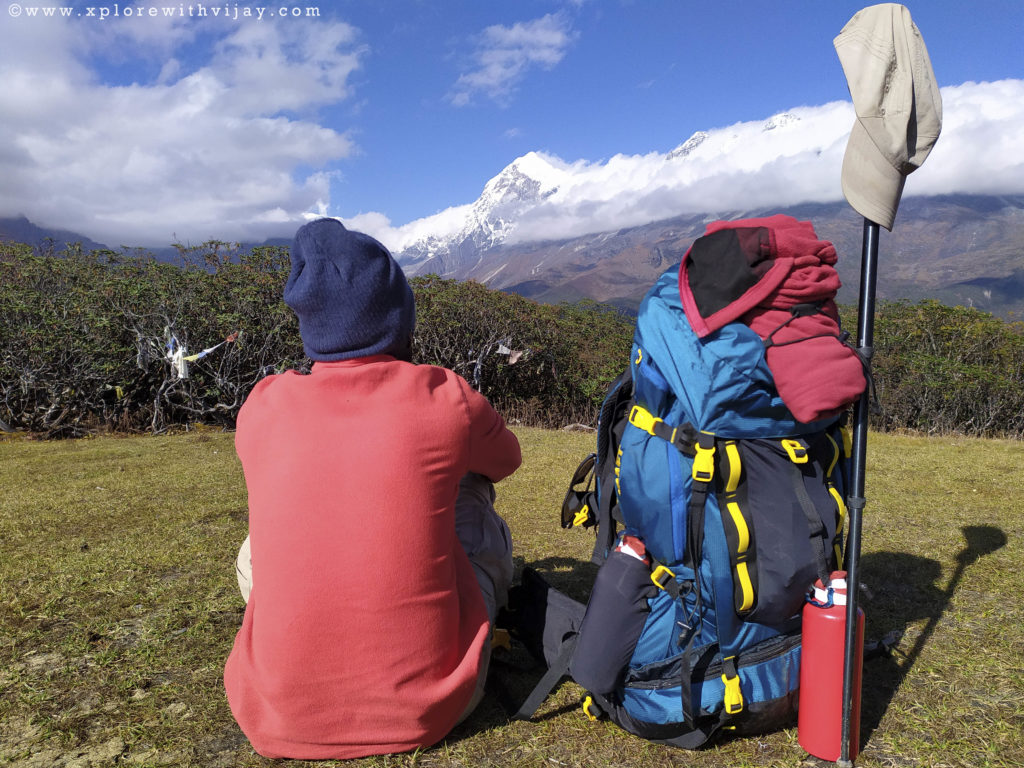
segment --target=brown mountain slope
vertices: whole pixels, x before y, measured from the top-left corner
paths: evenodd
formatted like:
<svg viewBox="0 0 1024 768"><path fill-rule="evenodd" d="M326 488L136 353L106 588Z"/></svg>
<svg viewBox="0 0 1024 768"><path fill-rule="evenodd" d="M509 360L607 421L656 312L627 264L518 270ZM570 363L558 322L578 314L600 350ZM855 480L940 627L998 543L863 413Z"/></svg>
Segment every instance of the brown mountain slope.
<svg viewBox="0 0 1024 768"><path fill-rule="evenodd" d="M494 288L516 292L545 302L587 298L634 308L658 275L681 259L692 241L703 233L706 222L718 218L732 219L783 213L812 221L820 237L833 241L840 254L838 268L844 285L839 297L843 303L855 303L858 289L864 223L846 203L811 204L775 210L739 211L720 216L684 216L648 225L571 239L500 247L480 254L472 267L450 276L481 281ZM999 315L1024 311L1024 197L949 196L926 198L909 197L903 202L892 233L881 230L878 287L879 298L887 299L935 297L947 303L972 305Z"/></svg>

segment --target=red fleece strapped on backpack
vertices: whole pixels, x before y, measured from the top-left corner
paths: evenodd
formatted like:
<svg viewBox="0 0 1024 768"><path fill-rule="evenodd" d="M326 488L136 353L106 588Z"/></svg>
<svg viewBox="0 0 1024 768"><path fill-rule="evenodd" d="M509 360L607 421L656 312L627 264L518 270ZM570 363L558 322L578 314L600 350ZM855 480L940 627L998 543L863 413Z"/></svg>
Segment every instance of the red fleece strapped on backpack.
<svg viewBox="0 0 1024 768"><path fill-rule="evenodd" d="M862 364L855 351L838 339L840 332L834 298L841 284L834 266L838 256L832 243L818 239L810 222L801 222L789 216L777 215L765 218L713 222L687 252L680 270L680 295L688 320L700 339L735 320L747 324L767 342L766 361L773 374L779 395L798 421L811 422L837 414L859 398L866 385ZM815 311L804 315L797 305L815 305Z"/></svg>

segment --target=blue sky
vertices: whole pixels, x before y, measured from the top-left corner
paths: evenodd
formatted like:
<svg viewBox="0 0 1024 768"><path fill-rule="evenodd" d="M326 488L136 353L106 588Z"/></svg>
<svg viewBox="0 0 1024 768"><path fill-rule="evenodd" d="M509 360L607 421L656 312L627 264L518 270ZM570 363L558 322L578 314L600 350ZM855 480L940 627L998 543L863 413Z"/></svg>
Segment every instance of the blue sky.
<svg viewBox="0 0 1024 768"><path fill-rule="evenodd" d="M288 235L309 211L397 227L476 200L487 180L529 151L594 169L617 155L636 157L669 152L695 132L764 120L777 113L850 99L831 39L864 3L841 0L714 1L664 0L320 2L286 5L302 16L275 17L281 7L241 3L148 2L95 5L68 2L69 18L45 17L42 8L58 4L21 0L0 11L0 216L24 214L37 223L73 229L109 244L165 245L172 242ZM1024 5L1017 0L906 2L924 37L940 86L1024 79ZM1000 99L1016 100L1017 88L985 90L983 113L997 120L995 133L1024 129L1001 112ZM964 181L966 191L985 191L976 179ZM306 8L317 8L318 17L304 18ZM245 18L263 7L264 19Z"/></svg>

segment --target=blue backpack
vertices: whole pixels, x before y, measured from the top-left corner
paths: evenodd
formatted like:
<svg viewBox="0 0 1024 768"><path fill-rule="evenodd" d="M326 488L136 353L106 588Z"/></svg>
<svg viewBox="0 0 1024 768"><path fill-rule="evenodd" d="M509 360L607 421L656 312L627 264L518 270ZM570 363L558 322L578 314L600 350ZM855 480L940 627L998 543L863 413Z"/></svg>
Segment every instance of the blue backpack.
<svg viewBox="0 0 1024 768"><path fill-rule="evenodd" d="M660 277L640 306L630 368L614 382L604 402L598 426L598 449L578 467L563 505L562 525L598 528L594 558L600 565L588 603L553 620L549 611L543 644L548 673L517 715L527 718L566 672L588 692L583 709L592 719L604 715L635 735L689 749L700 747L725 728L739 734L765 732L788 724L797 710L800 658L800 612L808 587L819 577L825 584L840 560L850 443L837 418L813 423L797 422L777 394L761 337L741 322L733 322L698 340L680 304L678 265ZM539 582L536 573L524 572L524 585ZM547 605L561 605L544 585Z"/></svg>

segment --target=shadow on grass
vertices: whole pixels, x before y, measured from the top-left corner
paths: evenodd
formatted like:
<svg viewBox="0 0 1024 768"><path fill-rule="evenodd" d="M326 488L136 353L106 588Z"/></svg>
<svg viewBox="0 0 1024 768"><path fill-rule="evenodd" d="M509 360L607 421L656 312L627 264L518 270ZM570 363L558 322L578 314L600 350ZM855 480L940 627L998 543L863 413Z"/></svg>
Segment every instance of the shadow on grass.
<svg viewBox="0 0 1024 768"><path fill-rule="evenodd" d="M883 635L894 632L903 633L910 624L923 619L928 620L911 648L899 658L890 654L865 662L862 691L861 744L866 744L872 734L879 726L891 702L938 626L968 567L982 558L1002 548L1007 542L1007 535L999 527L983 525L962 527L965 544L956 557L956 567L944 589L936 585L943 571L939 561L917 555L899 552L878 552L866 554L861 558L862 578L875 594L867 610L870 635Z"/></svg>
<svg viewBox="0 0 1024 768"><path fill-rule="evenodd" d="M566 557L548 557L531 563L525 563L516 557L516 565L528 566L542 574L550 585L571 597L584 603L588 600L590 591L597 574L598 566L592 562Z"/></svg>

